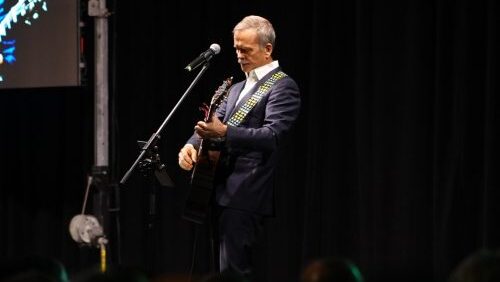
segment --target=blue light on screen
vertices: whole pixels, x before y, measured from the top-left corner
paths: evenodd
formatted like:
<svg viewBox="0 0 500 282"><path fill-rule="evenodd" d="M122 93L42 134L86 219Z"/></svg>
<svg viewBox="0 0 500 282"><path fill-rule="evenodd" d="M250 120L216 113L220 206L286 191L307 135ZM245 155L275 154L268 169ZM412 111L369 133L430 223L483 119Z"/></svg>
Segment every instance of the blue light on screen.
<svg viewBox="0 0 500 282"><path fill-rule="evenodd" d="M12 65L16 63L16 56L15 52L16 48L16 38L11 36L12 31L22 25L30 26L36 23L36 20L44 14L47 10L47 2L43 0L22 0L10 1L0 0L0 84L6 82L9 78L5 76L2 70L3 65L6 64Z"/></svg>

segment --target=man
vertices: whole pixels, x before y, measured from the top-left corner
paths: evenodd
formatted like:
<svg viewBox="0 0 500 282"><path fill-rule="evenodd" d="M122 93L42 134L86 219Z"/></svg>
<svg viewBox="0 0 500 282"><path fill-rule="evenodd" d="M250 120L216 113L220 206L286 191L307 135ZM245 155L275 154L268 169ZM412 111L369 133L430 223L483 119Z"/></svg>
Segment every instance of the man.
<svg viewBox="0 0 500 282"><path fill-rule="evenodd" d="M273 60L272 55L275 44L275 32L273 26L267 19L257 16L247 16L233 28L234 46L239 64L247 79L234 85L230 89L227 100L222 103L215 114L209 122L199 121L194 128L195 133L179 152L179 166L190 171L197 160L197 151L201 139L219 140L221 151L214 182L215 193L214 197L218 228L219 254L219 267L221 272L228 270L248 277L252 272L251 254L253 245L262 225L263 217L274 215L274 194L273 179L278 159L279 149L286 134L290 130L298 116L300 108L299 88L294 80L281 71L278 61Z"/></svg>

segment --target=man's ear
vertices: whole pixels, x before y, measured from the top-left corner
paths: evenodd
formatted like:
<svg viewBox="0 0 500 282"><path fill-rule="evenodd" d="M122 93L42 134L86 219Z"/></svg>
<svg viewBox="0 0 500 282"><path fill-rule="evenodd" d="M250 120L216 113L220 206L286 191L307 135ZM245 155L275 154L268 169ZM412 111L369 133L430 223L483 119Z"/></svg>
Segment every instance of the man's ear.
<svg viewBox="0 0 500 282"><path fill-rule="evenodd" d="M265 47L265 49L267 56L271 56L273 49L273 47L271 43L267 43Z"/></svg>

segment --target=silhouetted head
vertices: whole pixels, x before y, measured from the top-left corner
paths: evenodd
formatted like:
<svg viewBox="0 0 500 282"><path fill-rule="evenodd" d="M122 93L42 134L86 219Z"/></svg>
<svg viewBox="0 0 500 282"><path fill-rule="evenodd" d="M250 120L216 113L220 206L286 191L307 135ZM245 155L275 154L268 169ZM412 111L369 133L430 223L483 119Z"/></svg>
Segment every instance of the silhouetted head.
<svg viewBox="0 0 500 282"><path fill-rule="evenodd" d="M220 273L211 273L203 277L202 278L199 282L247 282L250 280L248 280L244 277L232 271L227 270Z"/></svg>
<svg viewBox="0 0 500 282"><path fill-rule="evenodd" d="M29 282L33 281L42 282L67 282L69 281L67 273L64 266L57 259L34 256L32 257L27 257L4 262L1 263L0 268L0 281L11 282Z"/></svg>
<svg viewBox="0 0 500 282"><path fill-rule="evenodd" d="M336 258L326 258L324 259L317 259L309 263L303 270L301 276L301 282L363 282L363 278L359 269L355 264L350 261L346 259Z"/></svg>
<svg viewBox="0 0 500 282"><path fill-rule="evenodd" d="M489 250L480 250L468 256L459 263L452 272L449 278L449 282L493 282L500 281L500 253Z"/></svg>

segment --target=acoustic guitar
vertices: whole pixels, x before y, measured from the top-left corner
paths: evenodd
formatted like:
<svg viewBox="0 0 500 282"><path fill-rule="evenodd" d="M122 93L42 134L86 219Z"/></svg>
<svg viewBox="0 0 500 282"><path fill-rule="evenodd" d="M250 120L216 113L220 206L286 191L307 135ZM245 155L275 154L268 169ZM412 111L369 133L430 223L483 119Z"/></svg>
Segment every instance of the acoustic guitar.
<svg viewBox="0 0 500 282"><path fill-rule="evenodd" d="M211 197L212 197L214 175L218 159L221 151L211 150L206 142L209 142L209 140L202 139L198 150L197 161L193 168L190 181L191 187L185 205L183 217L188 220L196 223L203 224L206 220L208 216ZM229 88L232 83L232 76L223 82L218 88L211 100L210 105L206 105L203 109L204 113L204 121L209 122L219 106L227 97Z"/></svg>

